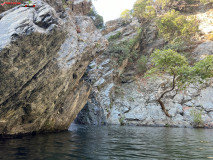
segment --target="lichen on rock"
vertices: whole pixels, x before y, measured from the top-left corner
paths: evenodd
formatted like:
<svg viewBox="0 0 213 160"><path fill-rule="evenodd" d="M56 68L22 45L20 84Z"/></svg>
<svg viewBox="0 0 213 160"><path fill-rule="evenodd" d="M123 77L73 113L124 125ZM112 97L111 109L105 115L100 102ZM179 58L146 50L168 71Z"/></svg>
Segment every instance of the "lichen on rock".
<svg viewBox="0 0 213 160"><path fill-rule="evenodd" d="M83 15L72 14L72 10L67 8L62 17L56 10L46 3L42 1L34 8L27 8L19 6L9 10L0 14L0 27L2 28L0 32L0 114L0 135L5 136L9 135L26 134L37 132L49 132L67 130L69 126L86 103L90 92L90 85L81 79L89 63L105 49L107 42L94 25L92 20L88 17ZM81 30L81 33L77 33L76 29L78 26ZM100 44L98 47L96 43Z"/></svg>

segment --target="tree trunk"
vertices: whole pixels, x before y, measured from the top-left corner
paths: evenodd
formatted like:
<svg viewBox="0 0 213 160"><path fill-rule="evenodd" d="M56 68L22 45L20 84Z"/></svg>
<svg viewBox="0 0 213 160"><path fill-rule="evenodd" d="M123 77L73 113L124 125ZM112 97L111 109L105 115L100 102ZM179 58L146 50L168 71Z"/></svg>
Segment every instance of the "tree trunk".
<svg viewBox="0 0 213 160"><path fill-rule="evenodd" d="M166 109L164 104L161 100L161 99L156 100L158 101L160 105L162 110L165 114L167 117L171 118L173 116L169 115L169 114Z"/></svg>
<svg viewBox="0 0 213 160"><path fill-rule="evenodd" d="M168 90L167 90L161 94L161 95L157 100L160 105L162 110L165 114L165 115L170 118L173 116L169 115L169 114L166 109L164 104L161 100L164 96L165 94L172 91L173 89L174 91L175 86L176 82L175 84L176 80L176 74L173 72L174 73L173 76L172 88Z"/></svg>

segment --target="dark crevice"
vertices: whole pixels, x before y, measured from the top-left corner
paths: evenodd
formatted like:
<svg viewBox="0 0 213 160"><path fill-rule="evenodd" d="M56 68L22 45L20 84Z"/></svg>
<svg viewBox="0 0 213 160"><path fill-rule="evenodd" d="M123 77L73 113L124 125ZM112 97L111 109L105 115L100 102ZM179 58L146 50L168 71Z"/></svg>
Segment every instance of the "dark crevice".
<svg viewBox="0 0 213 160"><path fill-rule="evenodd" d="M77 74L73 73L73 79L77 79L78 78Z"/></svg>

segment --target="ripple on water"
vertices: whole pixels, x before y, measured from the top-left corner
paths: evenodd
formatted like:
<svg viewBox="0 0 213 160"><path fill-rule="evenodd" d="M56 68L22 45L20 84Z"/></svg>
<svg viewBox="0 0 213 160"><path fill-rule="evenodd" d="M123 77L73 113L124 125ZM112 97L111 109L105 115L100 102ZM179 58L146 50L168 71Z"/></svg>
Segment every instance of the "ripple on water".
<svg viewBox="0 0 213 160"><path fill-rule="evenodd" d="M63 160L70 159L74 160L91 159L103 160L122 159L122 160L143 159L200 159L199 160L213 157L213 138L212 134L213 130L178 128L157 128L151 127L121 126L93 126L71 125L70 131L56 134L49 134L32 136L16 139L0 140L0 151L1 159L9 160L12 159L25 159L29 160L33 159L38 160L38 159L53 160Z"/></svg>

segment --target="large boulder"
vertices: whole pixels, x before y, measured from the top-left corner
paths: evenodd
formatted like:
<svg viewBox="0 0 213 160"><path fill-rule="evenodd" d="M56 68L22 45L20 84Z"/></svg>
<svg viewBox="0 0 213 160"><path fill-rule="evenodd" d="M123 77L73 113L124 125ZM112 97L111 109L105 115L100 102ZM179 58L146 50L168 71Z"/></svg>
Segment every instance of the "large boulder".
<svg viewBox="0 0 213 160"><path fill-rule="evenodd" d="M70 16L71 10L67 9L62 19L59 17L54 8L42 1L33 8L27 8L18 6L0 14L0 105L0 135L12 135L36 132L45 132L66 130L86 103L90 92L90 86L81 79L89 63L93 59L105 49L107 42L93 24L92 20L88 17L84 16Z"/></svg>

